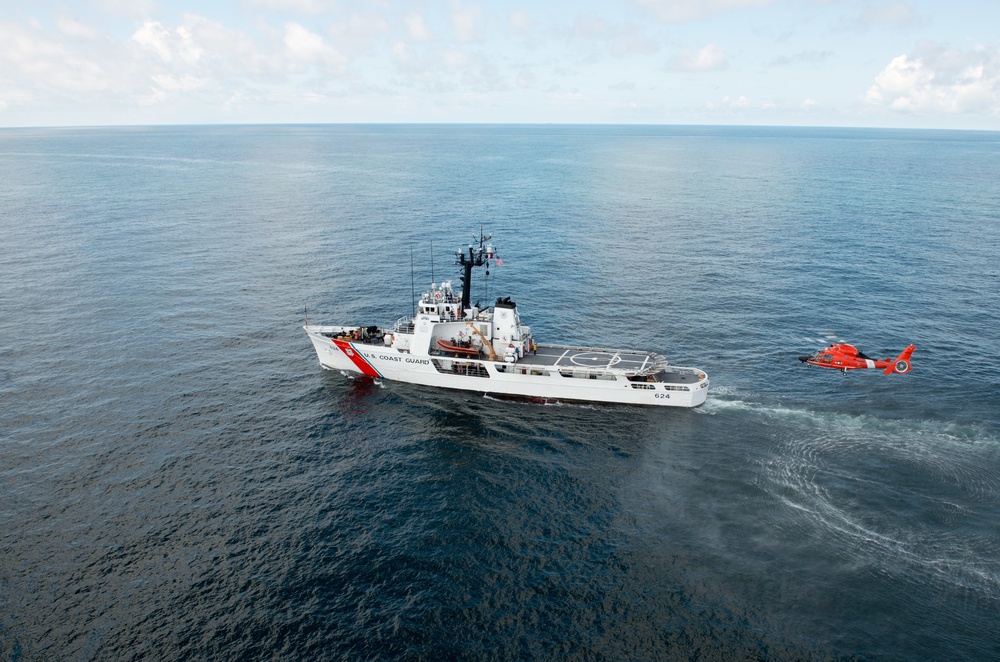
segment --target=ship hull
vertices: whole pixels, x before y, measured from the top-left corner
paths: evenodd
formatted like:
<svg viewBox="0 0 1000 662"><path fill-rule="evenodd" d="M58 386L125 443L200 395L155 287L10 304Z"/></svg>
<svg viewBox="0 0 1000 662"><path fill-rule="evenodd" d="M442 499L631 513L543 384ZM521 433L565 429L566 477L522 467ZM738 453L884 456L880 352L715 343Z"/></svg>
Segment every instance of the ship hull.
<svg viewBox="0 0 1000 662"><path fill-rule="evenodd" d="M707 375L700 370L672 366L657 373L657 381L639 381L611 368L601 373L574 371L572 367L574 358L593 361L608 356L618 358L629 355L623 350L584 348L538 347L537 353L516 362L479 359L446 353L425 355L412 354L389 346L348 340L336 334L348 327L305 327L323 368L397 382L489 394L501 397L535 401L625 404L652 406L695 407L705 403L709 382ZM546 353L559 359L545 362Z"/></svg>

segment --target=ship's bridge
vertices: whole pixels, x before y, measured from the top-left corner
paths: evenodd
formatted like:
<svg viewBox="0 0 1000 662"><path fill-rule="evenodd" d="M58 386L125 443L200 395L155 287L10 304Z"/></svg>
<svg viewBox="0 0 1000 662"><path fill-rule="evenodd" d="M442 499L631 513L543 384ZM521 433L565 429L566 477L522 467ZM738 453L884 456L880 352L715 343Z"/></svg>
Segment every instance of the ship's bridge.
<svg viewBox="0 0 1000 662"><path fill-rule="evenodd" d="M430 291L422 293L419 305L419 313L430 315L436 315L443 321L459 320L464 317L461 307L461 299L454 294L451 281L445 281L440 284L432 283Z"/></svg>

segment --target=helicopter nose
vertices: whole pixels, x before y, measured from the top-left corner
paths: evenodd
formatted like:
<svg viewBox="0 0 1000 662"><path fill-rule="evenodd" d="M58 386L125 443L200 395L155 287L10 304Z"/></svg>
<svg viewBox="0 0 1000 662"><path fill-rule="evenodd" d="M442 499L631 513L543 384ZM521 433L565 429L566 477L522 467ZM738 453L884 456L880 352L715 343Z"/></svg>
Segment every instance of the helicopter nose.
<svg viewBox="0 0 1000 662"><path fill-rule="evenodd" d="M812 357L804 355L803 356L799 356L797 357L799 361L804 362L806 362Z"/></svg>

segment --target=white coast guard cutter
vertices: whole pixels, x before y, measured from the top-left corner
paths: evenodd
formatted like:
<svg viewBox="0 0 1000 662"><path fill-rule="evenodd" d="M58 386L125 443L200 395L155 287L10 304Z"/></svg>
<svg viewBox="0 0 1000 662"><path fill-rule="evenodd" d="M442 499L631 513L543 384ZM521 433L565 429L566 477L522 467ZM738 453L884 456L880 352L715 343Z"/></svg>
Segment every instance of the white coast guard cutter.
<svg viewBox="0 0 1000 662"><path fill-rule="evenodd" d="M472 270L498 260L487 236L480 235L478 242L458 250L457 262L463 269L461 298L456 296L449 281L434 285L421 296L415 315L398 319L392 327L305 325L323 368L365 375L372 378L476 392L505 397L547 402L584 402L693 407L705 403L709 382L707 374L700 369L671 366L663 355L633 350L536 344L529 326L522 325L516 305L509 297L498 299L492 307L483 309L470 305Z"/></svg>

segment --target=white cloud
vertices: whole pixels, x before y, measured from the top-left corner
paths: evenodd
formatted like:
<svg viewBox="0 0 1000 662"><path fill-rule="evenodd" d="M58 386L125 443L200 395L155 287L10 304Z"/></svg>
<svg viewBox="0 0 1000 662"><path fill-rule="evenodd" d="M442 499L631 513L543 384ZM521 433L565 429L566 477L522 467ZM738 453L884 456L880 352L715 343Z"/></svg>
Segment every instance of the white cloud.
<svg viewBox="0 0 1000 662"><path fill-rule="evenodd" d="M508 22L517 32L527 32L534 28L534 22L530 16L522 10L516 10L511 12L508 18Z"/></svg>
<svg viewBox="0 0 1000 662"><path fill-rule="evenodd" d="M417 41L428 41L433 39L433 34L427 25L422 15L418 14L412 14L404 18L405 24L409 33L410 37Z"/></svg>
<svg viewBox="0 0 1000 662"><path fill-rule="evenodd" d="M187 14L179 26L171 27L155 21L148 21L138 28L130 40L149 55L144 62L138 62L153 74L166 75L175 80L184 80L191 75L200 79L217 79L220 84L226 81L295 72L314 66L336 73L343 73L348 59L325 41L323 37L295 22L288 22L271 43L259 43L248 35L231 30L222 25L199 16Z"/></svg>
<svg viewBox="0 0 1000 662"><path fill-rule="evenodd" d="M322 13L325 9L324 3L317 0L244 0L249 6L276 12L288 12L306 14L317 14Z"/></svg>
<svg viewBox="0 0 1000 662"><path fill-rule="evenodd" d="M481 18L481 11L475 7L468 7L456 6L453 10L451 17L452 23L457 34L460 40L466 42L475 40L478 36L477 25Z"/></svg>
<svg viewBox="0 0 1000 662"><path fill-rule="evenodd" d="M183 25L176 28L169 28L156 21L148 21L141 25L131 37L134 42L157 55L159 59L168 64L179 63L185 63L192 64L200 58L202 51L194 40L191 28L187 25Z"/></svg>
<svg viewBox="0 0 1000 662"><path fill-rule="evenodd" d="M292 22L286 24L284 43L291 61L306 65L329 65L342 72L346 64L346 58L325 42L321 36L310 31L298 23Z"/></svg>
<svg viewBox="0 0 1000 662"><path fill-rule="evenodd" d="M70 37L89 39L98 39L101 35L99 30L91 26L82 23L74 18L62 16L56 19L56 26L61 33Z"/></svg>
<svg viewBox="0 0 1000 662"><path fill-rule="evenodd" d="M153 0L98 0L97 5L104 11L111 14L128 16L134 18L140 19L149 17L154 11L156 4Z"/></svg>
<svg viewBox="0 0 1000 662"><path fill-rule="evenodd" d="M445 66L450 69L456 69L465 67L468 63L468 57L464 52L456 50L447 50L442 55L442 61Z"/></svg>
<svg viewBox="0 0 1000 662"><path fill-rule="evenodd" d="M927 43L921 45L916 56L903 54L896 57L879 73L865 95L866 101L873 105L884 106L896 111L913 112L976 113L1000 114L1000 58L995 50L980 48L964 52Z"/></svg>
<svg viewBox="0 0 1000 662"><path fill-rule="evenodd" d="M410 64L414 60L414 56L409 46L404 42L398 41L393 43L391 50L393 60L400 66L405 66Z"/></svg>
<svg viewBox="0 0 1000 662"><path fill-rule="evenodd" d="M857 88L858 74L849 70L885 47L886 40L844 40L844 32L871 29L899 39L898 27L934 27L919 12L931 11L918 0L646 0L576 5L563 12L544 4L484 3L479 0L242 0L204 5L211 16L180 12L164 0L71 0L27 4L16 18L0 18L0 123L14 125L32 122L159 122L307 118L400 120L509 118L513 121L624 121L619 110L659 108L646 119L688 121L701 117L700 99L718 116L756 120L762 113L835 122L868 86L869 107L938 114L932 123L960 127L995 127L1000 119L998 44L974 49L970 31L978 20L981 40L994 38L987 30L997 11L959 14L942 24L937 39L963 45L958 50L925 44L878 55ZM805 8L812 23L793 36L793 16L777 22L779 6ZM734 54L757 67L735 66ZM914 118L897 117L900 125Z"/></svg>
<svg viewBox="0 0 1000 662"><path fill-rule="evenodd" d="M382 39L390 34L391 30L389 22L381 16L372 14L352 14L347 19L334 23L330 28L329 32L338 48L345 49L351 52L360 52L371 51L382 47Z"/></svg>
<svg viewBox="0 0 1000 662"><path fill-rule="evenodd" d="M775 0L633 0L634 3L646 9L659 19L669 23L674 23L699 20L733 10L748 7L760 7L772 4Z"/></svg>
<svg viewBox="0 0 1000 662"><path fill-rule="evenodd" d="M192 91L204 86L205 81L192 75L188 75L177 77L166 74L157 74L152 77L161 90L168 92L179 91Z"/></svg>
<svg viewBox="0 0 1000 662"><path fill-rule="evenodd" d="M745 96L741 95L735 98L728 96L723 97L722 101L731 109L736 110L748 108L750 105L750 100Z"/></svg>
<svg viewBox="0 0 1000 662"><path fill-rule="evenodd" d="M713 43L709 43L697 51L689 49L683 49L668 61L667 65L668 69L675 71L702 72L723 69L727 66L727 59L725 54L719 46Z"/></svg>
<svg viewBox="0 0 1000 662"><path fill-rule="evenodd" d="M74 95L106 92L113 85L113 74L102 65L104 58L100 52L84 52L62 43L60 36L49 36L32 27L0 22L0 93L4 96L6 107L27 103L38 102L53 95Z"/></svg>
<svg viewBox="0 0 1000 662"><path fill-rule="evenodd" d="M105 83L118 98L103 100L121 108L136 104L150 106L167 102L229 110L241 102L290 98L284 88L320 74L339 76L346 72L348 59L320 35L295 22L289 22L281 29L266 30L260 40L198 15L185 14L178 25L169 25L156 21L147 21L138 27L127 41L113 44L113 51L103 57ZM117 66L109 67L108 62L116 62Z"/></svg>
<svg viewBox="0 0 1000 662"><path fill-rule="evenodd" d="M576 17L572 26L571 38L590 47L595 46L608 52L615 57L624 57L632 55L646 55L656 52L659 47L657 43L644 35L640 27L632 23L614 23L598 17L581 15Z"/></svg>

